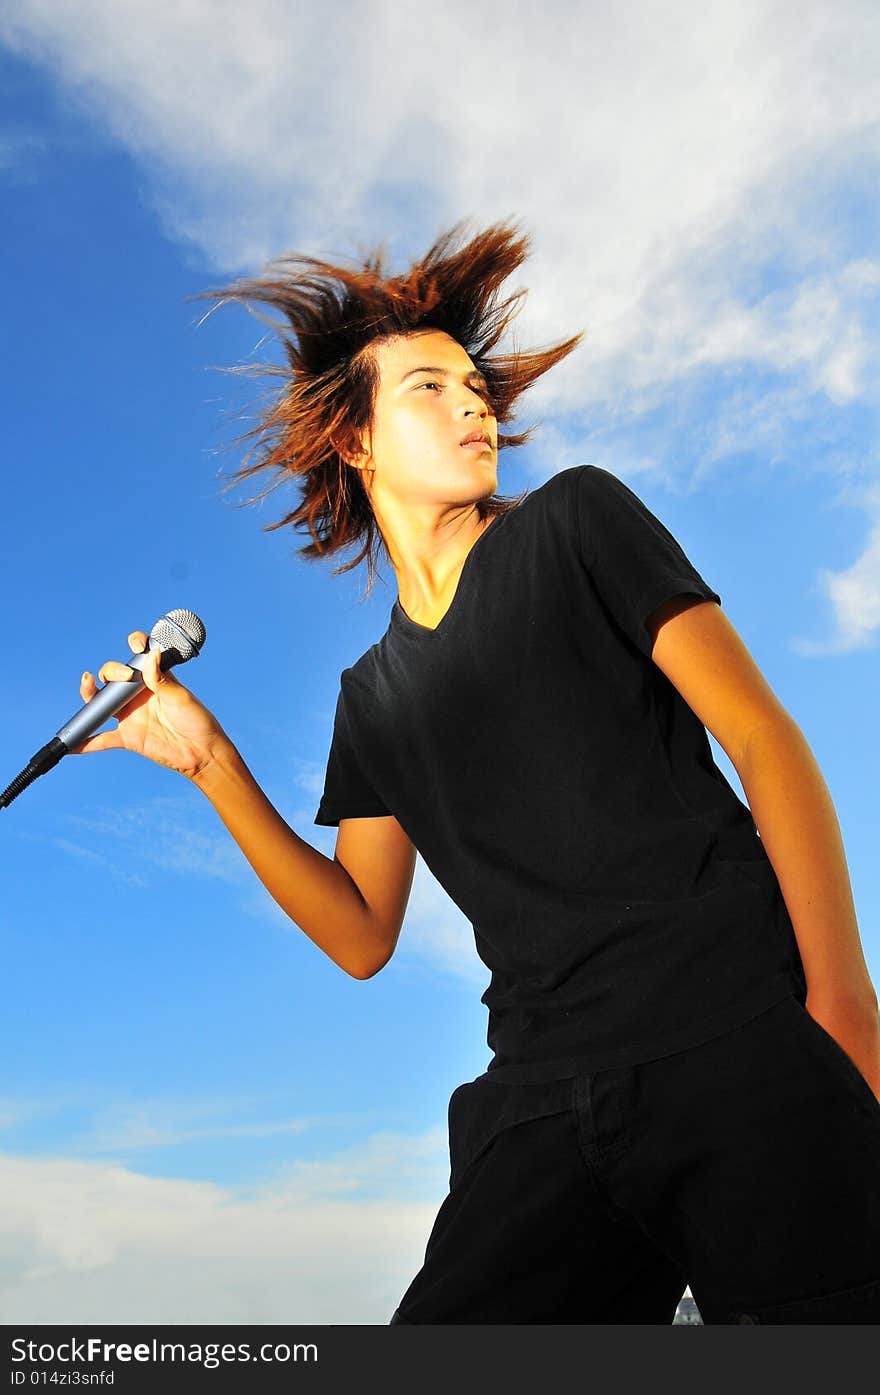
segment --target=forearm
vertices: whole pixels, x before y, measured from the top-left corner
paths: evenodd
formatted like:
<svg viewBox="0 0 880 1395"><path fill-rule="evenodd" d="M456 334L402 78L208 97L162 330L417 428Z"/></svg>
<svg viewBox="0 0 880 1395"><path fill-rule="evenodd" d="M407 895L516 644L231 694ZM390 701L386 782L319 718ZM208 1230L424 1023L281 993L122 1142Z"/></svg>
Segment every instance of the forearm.
<svg viewBox="0 0 880 1395"><path fill-rule="evenodd" d="M794 720L770 723L757 729L750 738L739 774L763 845L777 875L796 936L808 987L815 1003L824 1000L876 1006L876 996L863 953L841 832L831 797L809 745Z"/></svg>
<svg viewBox="0 0 880 1395"><path fill-rule="evenodd" d="M877 998L863 954L841 832L831 797L808 743L794 721L778 721L761 727L752 734L739 773L762 843L775 870L794 929L807 983L806 1009L850 1057L880 1099L880 1027Z"/></svg>
<svg viewBox="0 0 880 1395"><path fill-rule="evenodd" d="M233 744L224 741L209 764L192 780L208 798L256 874L280 907L337 965L356 978L368 977L381 952L381 938L365 900L345 868L296 835L265 795Z"/></svg>

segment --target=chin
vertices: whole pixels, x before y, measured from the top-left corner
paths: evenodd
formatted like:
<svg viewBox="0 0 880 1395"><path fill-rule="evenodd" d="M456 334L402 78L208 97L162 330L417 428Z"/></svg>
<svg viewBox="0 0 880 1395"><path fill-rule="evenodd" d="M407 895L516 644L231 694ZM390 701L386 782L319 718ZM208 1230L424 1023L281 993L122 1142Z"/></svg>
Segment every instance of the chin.
<svg viewBox="0 0 880 1395"><path fill-rule="evenodd" d="M440 488L441 494L454 497L461 506L471 503L475 503L491 497L498 489L498 477L497 466L494 461L490 462L486 461L473 465L463 474L459 474L455 480L448 479Z"/></svg>
<svg viewBox="0 0 880 1395"><path fill-rule="evenodd" d="M470 478L474 481L474 487L482 491L488 488L492 493L497 489L498 477L497 464L494 460L483 460L476 463L469 473Z"/></svg>

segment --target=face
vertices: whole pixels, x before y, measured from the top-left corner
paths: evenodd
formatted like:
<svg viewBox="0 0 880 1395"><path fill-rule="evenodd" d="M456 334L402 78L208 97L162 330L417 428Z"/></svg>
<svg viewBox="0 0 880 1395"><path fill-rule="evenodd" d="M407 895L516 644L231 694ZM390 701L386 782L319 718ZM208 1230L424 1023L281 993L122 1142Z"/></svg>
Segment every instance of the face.
<svg viewBox="0 0 880 1395"><path fill-rule="evenodd" d="M380 342L374 349L379 378L372 426L364 436L365 454L355 463L367 472L362 477L372 501L380 510L393 500L398 505L464 505L494 493L497 487L497 423L486 389L486 383L462 346L441 331L427 331ZM485 438L474 444L461 444L473 432Z"/></svg>

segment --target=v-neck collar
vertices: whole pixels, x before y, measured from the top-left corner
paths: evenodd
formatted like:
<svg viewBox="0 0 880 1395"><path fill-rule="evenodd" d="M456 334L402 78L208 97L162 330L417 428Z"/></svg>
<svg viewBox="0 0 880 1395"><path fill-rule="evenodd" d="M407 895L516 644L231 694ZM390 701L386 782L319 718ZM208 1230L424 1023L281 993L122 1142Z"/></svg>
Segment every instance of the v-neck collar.
<svg viewBox="0 0 880 1395"><path fill-rule="evenodd" d="M426 626L411 619L403 608L398 598L393 603L391 619L397 627L413 635L430 637L439 633L445 628L459 600L471 561L488 534L495 532L501 523L514 509L509 509L493 516L492 520L478 537L465 556L454 593L446 610L435 627Z"/></svg>

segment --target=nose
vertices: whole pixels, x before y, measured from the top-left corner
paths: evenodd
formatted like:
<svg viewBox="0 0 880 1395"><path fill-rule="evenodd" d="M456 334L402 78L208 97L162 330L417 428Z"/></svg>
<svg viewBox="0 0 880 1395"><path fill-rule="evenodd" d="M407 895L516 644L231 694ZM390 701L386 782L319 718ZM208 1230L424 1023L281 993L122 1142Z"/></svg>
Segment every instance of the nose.
<svg viewBox="0 0 880 1395"><path fill-rule="evenodd" d="M484 397L474 389L464 386L465 395L462 405L463 415L477 414L484 419L489 413L489 407Z"/></svg>

